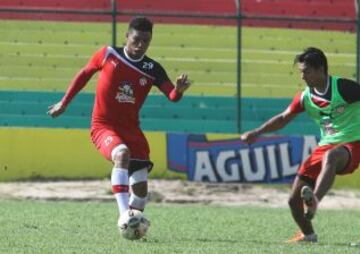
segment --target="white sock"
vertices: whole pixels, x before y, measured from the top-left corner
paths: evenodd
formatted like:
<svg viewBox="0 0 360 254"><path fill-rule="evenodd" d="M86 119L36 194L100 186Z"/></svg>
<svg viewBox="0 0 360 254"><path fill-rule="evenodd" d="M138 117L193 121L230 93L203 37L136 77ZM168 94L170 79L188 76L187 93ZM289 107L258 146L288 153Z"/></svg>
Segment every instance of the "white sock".
<svg viewBox="0 0 360 254"><path fill-rule="evenodd" d="M142 211L144 210L146 201L146 197L142 198L133 193L131 193L130 197L129 206L133 209L134 209Z"/></svg>
<svg viewBox="0 0 360 254"><path fill-rule="evenodd" d="M129 180L128 171L127 169L119 168L113 168L111 178L112 190L117 202L120 215L124 213L125 211L129 209Z"/></svg>

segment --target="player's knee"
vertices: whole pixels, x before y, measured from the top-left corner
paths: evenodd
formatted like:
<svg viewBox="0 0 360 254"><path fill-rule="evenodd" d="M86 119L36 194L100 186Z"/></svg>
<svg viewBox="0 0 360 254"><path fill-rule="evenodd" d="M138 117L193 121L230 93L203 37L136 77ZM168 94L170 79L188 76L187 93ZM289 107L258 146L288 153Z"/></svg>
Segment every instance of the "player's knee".
<svg viewBox="0 0 360 254"><path fill-rule="evenodd" d="M112 152L112 159L115 165L117 166L124 167L123 165L128 165L130 160L130 150L124 145L119 145L118 147L114 148L114 150Z"/></svg>

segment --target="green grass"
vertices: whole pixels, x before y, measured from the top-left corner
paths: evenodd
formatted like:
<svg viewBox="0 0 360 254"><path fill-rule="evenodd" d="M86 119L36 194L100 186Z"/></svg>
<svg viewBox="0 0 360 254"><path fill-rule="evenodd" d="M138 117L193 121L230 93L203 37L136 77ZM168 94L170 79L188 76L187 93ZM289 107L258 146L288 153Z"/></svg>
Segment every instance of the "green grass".
<svg viewBox="0 0 360 254"><path fill-rule="evenodd" d="M360 246L351 247L350 243L354 242L360 244L358 236L360 225L359 212L354 210L344 210L340 211L320 210L315 220L320 242L315 245L301 244L289 246L283 243L296 229L291 219L288 209L278 209L247 207L224 207L193 205L149 205L146 213L152 224L146 241L128 241L120 238L115 225L117 219L115 203L82 202L84 203L67 202L11 201L0 200L0 253L108 253L233 253L359 253Z"/></svg>
<svg viewBox="0 0 360 254"><path fill-rule="evenodd" d="M109 44L111 40L111 29L110 24L102 23L83 23L20 21L8 21L0 20L0 66L1 70L0 79L0 90L23 90L64 91L75 74L88 60L94 51L103 45ZM295 92L303 88L296 67L292 67L293 57L306 47L315 46L324 49L329 59L331 73L355 79L355 35L347 32L314 31L306 30L245 28L242 33L242 96L292 97ZM155 24L153 40L149 50L148 55L159 61L167 69L169 76L173 79L182 72L187 72L194 83L189 93L196 95L223 95L230 96L236 94L236 28L228 26L172 25ZM126 25L118 24L118 40L119 44L123 43ZM93 92L96 78L84 89L89 92Z"/></svg>

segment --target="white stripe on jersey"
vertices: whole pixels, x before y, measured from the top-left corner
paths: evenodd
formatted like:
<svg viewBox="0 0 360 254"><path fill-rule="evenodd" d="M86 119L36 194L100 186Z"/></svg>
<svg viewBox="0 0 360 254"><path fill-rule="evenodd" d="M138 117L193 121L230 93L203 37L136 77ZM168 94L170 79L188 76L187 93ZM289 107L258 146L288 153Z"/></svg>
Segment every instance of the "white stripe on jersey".
<svg viewBox="0 0 360 254"><path fill-rule="evenodd" d="M156 78L142 71L136 67L132 65L125 59L120 55L111 47L109 47L111 46L107 47L107 51L102 64L104 64L104 63L110 54L114 55L116 57L122 62L133 69L139 72L143 75L153 80Z"/></svg>

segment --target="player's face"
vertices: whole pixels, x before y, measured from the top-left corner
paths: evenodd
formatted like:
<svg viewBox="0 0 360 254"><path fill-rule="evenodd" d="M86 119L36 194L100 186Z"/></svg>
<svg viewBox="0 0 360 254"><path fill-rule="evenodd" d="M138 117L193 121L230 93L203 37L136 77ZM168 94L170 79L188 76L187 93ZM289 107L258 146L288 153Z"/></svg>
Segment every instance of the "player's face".
<svg viewBox="0 0 360 254"><path fill-rule="evenodd" d="M146 52L150 44L152 37L152 33L150 32L144 32L131 29L126 35L127 40L126 41L127 52L131 58L136 59L138 59L142 57Z"/></svg>
<svg viewBox="0 0 360 254"><path fill-rule="evenodd" d="M301 79L304 80L309 87L314 87L318 86L321 81L322 77L324 74L323 69L322 67L317 69L307 65L303 62L304 63L298 63L298 67L301 75Z"/></svg>

